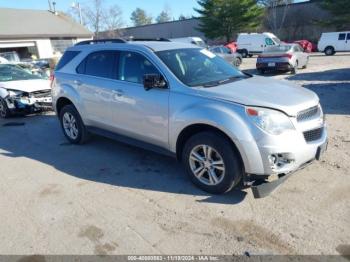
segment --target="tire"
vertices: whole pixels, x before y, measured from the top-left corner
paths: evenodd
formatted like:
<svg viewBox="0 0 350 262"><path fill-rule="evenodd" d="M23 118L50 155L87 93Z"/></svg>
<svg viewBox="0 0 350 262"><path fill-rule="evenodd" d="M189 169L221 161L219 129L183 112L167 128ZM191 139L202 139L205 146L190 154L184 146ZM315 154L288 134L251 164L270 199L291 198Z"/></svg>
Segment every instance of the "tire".
<svg viewBox="0 0 350 262"><path fill-rule="evenodd" d="M265 74L265 70L263 69L258 69L258 73L261 75Z"/></svg>
<svg viewBox="0 0 350 262"><path fill-rule="evenodd" d="M306 69L308 65L309 59L310 58L308 58L304 66L303 65L303 69Z"/></svg>
<svg viewBox="0 0 350 262"><path fill-rule="evenodd" d="M324 52L326 56L331 56L335 54L335 51L333 47L329 46L325 48Z"/></svg>
<svg viewBox="0 0 350 262"><path fill-rule="evenodd" d="M298 62L297 60L295 65L291 70L291 74L295 75L296 73L297 75L298 67Z"/></svg>
<svg viewBox="0 0 350 262"><path fill-rule="evenodd" d="M241 65L242 61L240 58L236 58L235 63L234 61L234 66L238 67L237 68Z"/></svg>
<svg viewBox="0 0 350 262"><path fill-rule="evenodd" d="M222 194L229 191L239 183L243 175L243 171L240 159L237 152L232 146L229 140L218 133L212 132L201 132L189 138L184 147L182 154L182 162L187 173L193 183L204 191L214 194ZM198 170L196 176L194 171L191 170ZM212 165L215 161L218 165ZM212 153L205 154L204 151ZM207 158L203 157L206 155Z"/></svg>
<svg viewBox="0 0 350 262"><path fill-rule="evenodd" d="M74 105L71 104L69 105L64 106L60 112L59 118L63 133L70 143L75 144L81 144L85 143L88 139L89 138L89 134L82 120L80 115Z"/></svg>
<svg viewBox="0 0 350 262"><path fill-rule="evenodd" d="M244 50L242 50L241 54L243 58L247 58L248 56L248 52L245 48Z"/></svg>
<svg viewBox="0 0 350 262"><path fill-rule="evenodd" d="M4 99L0 97L0 117L3 118L9 118L11 115L11 113L7 105L5 100Z"/></svg>

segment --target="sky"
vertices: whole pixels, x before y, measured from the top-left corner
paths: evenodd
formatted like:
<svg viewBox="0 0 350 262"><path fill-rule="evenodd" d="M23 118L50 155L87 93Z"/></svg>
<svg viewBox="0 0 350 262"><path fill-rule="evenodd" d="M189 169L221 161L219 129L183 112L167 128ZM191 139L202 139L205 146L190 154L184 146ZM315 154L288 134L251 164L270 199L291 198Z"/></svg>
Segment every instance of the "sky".
<svg viewBox="0 0 350 262"><path fill-rule="evenodd" d="M105 0L107 5L112 5L116 4L122 9L125 26L131 26L130 15L134 9L138 7L144 9L147 13L151 15L155 18L164 8L170 8L171 13L173 17L177 19L181 13L186 16L190 16L198 14L193 10L194 7L198 7L197 0ZM0 0L0 7L28 9L37 9L48 10L48 0ZM78 2L82 5L88 5L93 1L89 0L51 0L52 2L56 1L56 9L60 11L68 11L73 1Z"/></svg>

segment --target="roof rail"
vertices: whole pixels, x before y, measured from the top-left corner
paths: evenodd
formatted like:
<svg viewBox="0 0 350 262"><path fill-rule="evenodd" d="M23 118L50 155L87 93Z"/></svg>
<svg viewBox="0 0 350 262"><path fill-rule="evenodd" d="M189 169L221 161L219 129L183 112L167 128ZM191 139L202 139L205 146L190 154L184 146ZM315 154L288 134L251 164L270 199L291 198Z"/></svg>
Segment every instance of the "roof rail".
<svg viewBox="0 0 350 262"><path fill-rule="evenodd" d="M165 38L135 38L131 37L130 36L129 41L153 41L166 42L170 42L170 40Z"/></svg>
<svg viewBox="0 0 350 262"><path fill-rule="evenodd" d="M87 40L79 42L76 44L74 45L91 45L101 43L126 43L126 41L122 39L98 39L94 40Z"/></svg>

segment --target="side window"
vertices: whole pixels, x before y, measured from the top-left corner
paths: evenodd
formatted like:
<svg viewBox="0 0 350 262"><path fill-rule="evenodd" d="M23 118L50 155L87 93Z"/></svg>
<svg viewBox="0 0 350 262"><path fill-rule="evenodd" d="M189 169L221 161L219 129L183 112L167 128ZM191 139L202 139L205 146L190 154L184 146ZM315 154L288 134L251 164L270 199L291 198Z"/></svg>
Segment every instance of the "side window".
<svg viewBox="0 0 350 262"><path fill-rule="evenodd" d="M350 40L350 33L348 33L347 36L347 40Z"/></svg>
<svg viewBox="0 0 350 262"><path fill-rule="evenodd" d="M344 33L340 33L342 34L339 34L338 40L345 40L346 34Z"/></svg>
<svg viewBox="0 0 350 262"><path fill-rule="evenodd" d="M221 48L223 53L226 54L230 54L231 52L229 51L231 50L225 47L223 47Z"/></svg>
<svg viewBox="0 0 350 262"><path fill-rule="evenodd" d="M143 84L143 76L146 74L160 74L156 67L146 58L142 55L134 52L125 52L125 51L120 53L119 62L119 70L118 79L120 80Z"/></svg>
<svg viewBox="0 0 350 262"><path fill-rule="evenodd" d="M217 47L213 49L213 52L216 53L222 53L219 47Z"/></svg>
<svg viewBox="0 0 350 262"><path fill-rule="evenodd" d="M60 59L58 64L56 66L55 70L58 70L62 68L78 55L81 52L77 51L66 51L63 55L61 59Z"/></svg>
<svg viewBox="0 0 350 262"><path fill-rule="evenodd" d="M274 45L274 41L273 43L272 39L269 38L265 38L265 41L266 45Z"/></svg>
<svg viewBox="0 0 350 262"><path fill-rule="evenodd" d="M100 51L89 54L84 60L77 68L77 73L83 74L100 77L107 78L116 78L116 64L117 52L113 51Z"/></svg>

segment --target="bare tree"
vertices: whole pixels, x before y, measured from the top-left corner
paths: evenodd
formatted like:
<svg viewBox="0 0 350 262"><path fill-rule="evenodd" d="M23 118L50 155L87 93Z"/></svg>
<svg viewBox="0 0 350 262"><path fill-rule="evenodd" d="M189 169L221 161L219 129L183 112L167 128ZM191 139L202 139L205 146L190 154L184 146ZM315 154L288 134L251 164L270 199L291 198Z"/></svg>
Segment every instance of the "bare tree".
<svg viewBox="0 0 350 262"><path fill-rule="evenodd" d="M265 14L266 12L265 18L267 22L269 29L273 31L275 34L279 34L284 25L285 20L288 12L289 6L294 1L292 0L261 0L257 3L264 5L266 9Z"/></svg>
<svg viewBox="0 0 350 262"><path fill-rule="evenodd" d="M112 31L118 34L117 30L121 27L123 23L122 18L122 12L118 5L114 5L107 8L105 4L105 0L92 0L92 3L88 5L84 5L82 11L84 16L84 20L89 28L94 32L96 38L99 38L100 33L103 31Z"/></svg>
<svg viewBox="0 0 350 262"><path fill-rule="evenodd" d="M91 5L84 5L83 9L82 10L83 14L88 26L94 33L97 38L103 26L103 8L104 0L92 0Z"/></svg>
<svg viewBox="0 0 350 262"><path fill-rule="evenodd" d="M103 11L103 20L104 30L108 30L108 37L120 37L121 35L121 28L124 24L122 18L122 11L119 7L118 5L114 5Z"/></svg>

